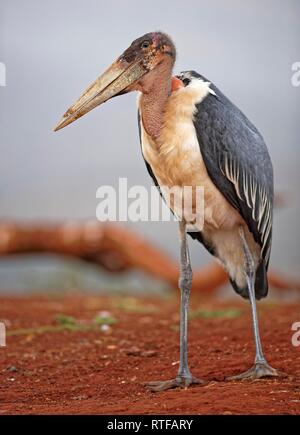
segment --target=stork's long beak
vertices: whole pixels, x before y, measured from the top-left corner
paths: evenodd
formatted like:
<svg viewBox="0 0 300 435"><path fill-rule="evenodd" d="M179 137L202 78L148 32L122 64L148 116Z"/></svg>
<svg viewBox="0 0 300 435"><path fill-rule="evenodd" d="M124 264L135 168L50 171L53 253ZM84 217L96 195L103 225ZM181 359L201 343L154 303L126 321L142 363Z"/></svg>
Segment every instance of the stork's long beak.
<svg viewBox="0 0 300 435"><path fill-rule="evenodd" d="M126 89L141 78L147 71L140 61L135 61L131 63L127 62L121 57L108 68L101 76L97 78L95 82L91 84L76 102L76 103L69 108L63 116L61 120L55 128L54 131L56 131L63 128L96 107L115 96L122 93L126 93Z"/></svg>

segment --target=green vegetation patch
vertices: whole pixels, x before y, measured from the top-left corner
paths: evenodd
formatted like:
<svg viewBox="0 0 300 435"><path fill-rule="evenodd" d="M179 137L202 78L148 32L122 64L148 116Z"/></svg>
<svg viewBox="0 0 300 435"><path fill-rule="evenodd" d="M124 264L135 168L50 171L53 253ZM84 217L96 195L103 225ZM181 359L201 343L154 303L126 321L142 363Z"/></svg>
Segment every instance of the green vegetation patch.
<svg viewBox="0 0 300 435"><path fill-rule="evenodd" d="M68 316L64 314L60 314L55 317L56 325L43 325L35 327L23 328L8 331L7 336L34 335L48 333L68 331L72 332L85 331L92 331L90 330L98 331L102 329L98 328L104 325L112 325L117 323L117 319L112 316L107 317L98 315L91 321L85 322L80 321L72 316Z"/></svg>
<svg viewBox="0 0 300 435"><path fill-rule="evenodd" d="M225 318L229 319L236 318L240 316L242 312L240 309L232 308L227 308L229 309L211 310L202 309L191 311L191 312L189 316L190 319L201 318L209 319L212 318Z"/></svg>
<svg viewBox="0 0 300 435"><path fill-rule="evenodd" d="M139 313L147 313L156 312L157 308L149 305L143 304L135 298L128 297L130 298L122 298L121 300L117 300L112 303L114 307L125 311Z"/></svg>

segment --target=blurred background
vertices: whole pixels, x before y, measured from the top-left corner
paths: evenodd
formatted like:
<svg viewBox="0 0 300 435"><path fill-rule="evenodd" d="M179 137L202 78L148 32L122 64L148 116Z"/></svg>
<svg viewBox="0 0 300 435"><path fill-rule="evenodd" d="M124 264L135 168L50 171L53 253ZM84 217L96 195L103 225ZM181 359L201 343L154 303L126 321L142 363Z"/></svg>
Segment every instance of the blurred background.
<svg viewBox="0 0 300 435"><path fill-rule="evenodd" d="M167 1L161 0L141 1L63 0L42 1L0 0L0 61L6 65L6 86L0 87L0 220L24 222L96 221L96 189L102 185L118 186L119 177L128 177L128 186L137 185L152 186L140 151L136 115L136 95L130 94L109 102L58 133L53 133L53 128L67 108L96 77L136 38L149 31L161 30L171 35L177 47L178 55L175 71L195 69L217 85L237 106L241 108L262 133L269 148L275 171L275 188L288 202L275 212L274 235L271 268L299 279L300 249L298 224L300 219L299 180L299 139L300 131L299 114L300 88L292 85L292 64L300 60L300 4L298 0L253 0ZM97 290L105 289L141 292L163 291L166 284L135 271L116 276L94 266L55 256L26 255L0 257L0 293L16 293L43 290L66 290L74 288ZM178 258L177 223L140 222L123 224L174 258ZM193 265L197 268L207 264L212 259L198 243L190 241Z"/></svg>

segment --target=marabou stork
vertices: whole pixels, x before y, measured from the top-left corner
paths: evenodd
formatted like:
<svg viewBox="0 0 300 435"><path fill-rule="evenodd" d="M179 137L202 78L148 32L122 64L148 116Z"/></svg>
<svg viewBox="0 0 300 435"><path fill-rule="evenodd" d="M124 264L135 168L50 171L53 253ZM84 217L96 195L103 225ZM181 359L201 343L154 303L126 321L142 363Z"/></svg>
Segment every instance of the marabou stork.
<svg viewBox="0 0 300 435"><path fill-rule="evenodd" d="M205 382L193 377L188 367L187 342L187 320L192 274L186 234L202 243L211 254L218 258L228 273L234 290L243 297L250 299L256 352L254 366L246 372L226 379L252 379L270 376L284 376L282 372L277 371L268 364L263 353L260 338L256 306L256 300L265 297L268 292L267 272L271 248L273 209L273 169L266 145L260 133L248 119L216 86L195 71L185 71L172 78L172 72L176 56L176 49L170 37L160 32L148 33L134 41L112 65L99 77L67 111L55 129L61 129L112 97L139 90L138 105L138 119L141 147L147 169L158 188L162 186L204 186L204 225L201 231L189 231L191 222L183 218L180 222L180 272L179 285L181 292L180 331L180 364L177 376L172 380L147 383L150 390L157 391L178 387L184 387Z"/></svg>

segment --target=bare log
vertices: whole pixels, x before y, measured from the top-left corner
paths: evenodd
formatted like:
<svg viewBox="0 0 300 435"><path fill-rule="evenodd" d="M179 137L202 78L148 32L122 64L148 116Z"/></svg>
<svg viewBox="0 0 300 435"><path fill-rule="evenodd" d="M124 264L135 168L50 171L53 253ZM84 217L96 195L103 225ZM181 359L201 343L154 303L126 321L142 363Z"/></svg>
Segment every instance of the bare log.
<svg viewBox="0 0 300 435"><path fill-rule="evenodd" d="M179 272L177 263L166 254L146 241L136 234L119 225L111 224L102 224L92 221L83 222L77 221L69 221L57 224L41 223L31 223L5 222L1 221L0 226L0 256L36 253L54 253L60 255L78 258L98 265L109 271L117 273L132 269L142 270L148 274L168 282L172 287L177 288L177 284ZM211 293L228 282L228 276L221 266L217 262L214 261L194 272L193 289L203 293ZM282 290L293 289L300 290L300 283L295 280L291 280L274 272L269 272L270 285Z"/></svg>

